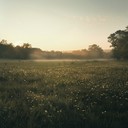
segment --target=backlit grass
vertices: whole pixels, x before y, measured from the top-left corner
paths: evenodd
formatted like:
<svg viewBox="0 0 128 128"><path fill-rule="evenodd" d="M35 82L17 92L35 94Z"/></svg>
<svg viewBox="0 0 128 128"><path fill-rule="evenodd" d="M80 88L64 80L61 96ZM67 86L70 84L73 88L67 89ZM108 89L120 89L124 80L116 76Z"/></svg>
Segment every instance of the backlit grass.
<svg viewBox="0 0 128 128"><path fill-rule="evenodd" d="M118 62L110 61L100 62L96 61L92 62L78 62L49 62L15 61L5 62L0 62L0 128L127 128L128 124L128 63L126 62Z"/></svg>

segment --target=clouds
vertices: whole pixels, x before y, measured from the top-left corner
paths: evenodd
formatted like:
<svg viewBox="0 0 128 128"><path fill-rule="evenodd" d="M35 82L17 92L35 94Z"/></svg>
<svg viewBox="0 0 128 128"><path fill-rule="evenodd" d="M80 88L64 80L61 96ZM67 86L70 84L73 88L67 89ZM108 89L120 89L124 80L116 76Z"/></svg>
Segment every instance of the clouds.
<svg viewBox="0 0 128 128"><path fill-rule="evenodd" d="M106 23L109 19L109 17L107 16L103 16L99 15L95 16L88 16L90 15L84 16L77 16L73 15L75 16L66 16L65 18L69 20L74 22L75 23L83 23L87 24L100 23Z"/></svg>

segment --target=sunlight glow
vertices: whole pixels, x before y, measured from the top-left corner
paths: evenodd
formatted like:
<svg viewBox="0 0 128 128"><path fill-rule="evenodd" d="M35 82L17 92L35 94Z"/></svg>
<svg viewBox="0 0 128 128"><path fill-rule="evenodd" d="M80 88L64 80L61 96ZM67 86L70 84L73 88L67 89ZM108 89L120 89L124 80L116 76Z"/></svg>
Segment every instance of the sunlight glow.
<svg viewBox="0 0 128 128"><path fill-rule="evenodd" d="M122 1L120 0L107 0L109 1L103 0L60 0L39 0L38 2L34 0L28 1L24 0L20 1L14 0L9 1L7 0L0 0L0 15L2 16L0 24L0 32L1 38L8 40L16 45L20 45L26 42L32 44L33 47L37 47L43 50L70 50L88 48L88 46L92 44L96 44L100 45L104 49L109 49L110 44L107 41L107 37L112 33L119 29L123 29L127 26L128 20L128 9L126 5L128 5L128 1L126 0ZM120 9L116 8L119 6ZM116 1L116 5L115 2Z"/></svg>
<svg viewBox="0 0 128 128"><path fill-rule="evenodd" d="M19 41L14 41L13 45L14 44L16 46L20 46L24 43L22 41L18 40Z"/></svg>

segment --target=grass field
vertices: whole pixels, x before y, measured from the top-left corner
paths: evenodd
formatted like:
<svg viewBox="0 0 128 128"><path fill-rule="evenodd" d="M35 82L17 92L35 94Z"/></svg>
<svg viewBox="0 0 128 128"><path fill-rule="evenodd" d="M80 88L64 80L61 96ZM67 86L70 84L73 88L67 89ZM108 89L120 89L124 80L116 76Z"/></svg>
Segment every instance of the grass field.
<svg viewBox="0 0 128 128"><path fill-rule="evenodd" d="M106 61L98 62L100 61L88 62L73 61L67 62L43 62L21 61L22 62L14 61L4 61L0 63L0 128L127 128L128 126L128 62L122 62Z"/></svg>

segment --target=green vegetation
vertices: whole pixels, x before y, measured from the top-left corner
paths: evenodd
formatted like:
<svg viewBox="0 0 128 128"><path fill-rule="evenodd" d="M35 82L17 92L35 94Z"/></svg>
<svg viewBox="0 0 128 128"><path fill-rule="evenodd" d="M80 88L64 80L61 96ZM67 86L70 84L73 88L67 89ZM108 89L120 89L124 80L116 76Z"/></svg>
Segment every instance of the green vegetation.
<svg viewBox="0 0 128 128"><path fill-rule="evenodd" d="M128 28L127 26L125 30L118 30L114 33L109 35L111 36L108 37L108 41L111 43L111 47L113 47L112 51L113 55L113 57L119 60L121 59L126 60L128 59Z"/></svg>
<svg viewBox="0 0 128 128"><path fill-rule="evenodd" d="M101 47L95 44L89 46L88 50L84 49L80 50L76 50L68 52L56 51L43 51L39 48L32 48L31 44L27 43L23 43L23 45L21 46L13 46L13 44L12 43L8 43L7 40L1 40L0 43L0 59L13 59L25 60L32 59L30 60L39 59L102 59L110 59L111 57L111 51L108 52L104 51L103 50Z"/></svg>
<svg viewBox="0 0 128 128"><path fill-rule="evenodd" d="M86 62L82 61L74 62L48 62L16 61L7 62L3 61L4 62L0 62L0 128L127 128L128 124L128 63L126 62L119 62L109 61L100 62L96 61L92 62Z"/></svg>

